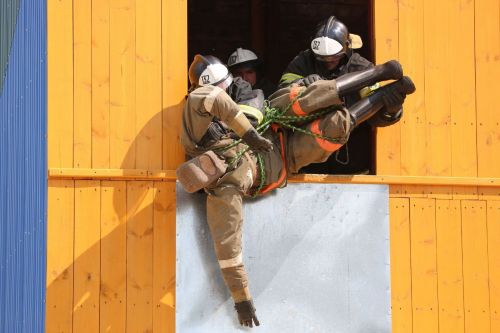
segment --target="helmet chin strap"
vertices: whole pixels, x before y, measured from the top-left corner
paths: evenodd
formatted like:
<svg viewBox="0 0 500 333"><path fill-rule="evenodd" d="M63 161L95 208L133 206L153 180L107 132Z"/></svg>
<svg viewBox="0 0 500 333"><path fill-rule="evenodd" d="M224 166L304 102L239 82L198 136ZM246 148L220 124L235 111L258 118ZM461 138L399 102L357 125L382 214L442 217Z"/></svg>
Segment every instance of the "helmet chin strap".
<svg viewBox="0 0 500 333"><path fill-rule="evenodd" d="M221 82L216 85L218 87L226 91L227 93L228 88L229 88L233 81L233 77L232 74L229 74L227 78Z"/></svg>

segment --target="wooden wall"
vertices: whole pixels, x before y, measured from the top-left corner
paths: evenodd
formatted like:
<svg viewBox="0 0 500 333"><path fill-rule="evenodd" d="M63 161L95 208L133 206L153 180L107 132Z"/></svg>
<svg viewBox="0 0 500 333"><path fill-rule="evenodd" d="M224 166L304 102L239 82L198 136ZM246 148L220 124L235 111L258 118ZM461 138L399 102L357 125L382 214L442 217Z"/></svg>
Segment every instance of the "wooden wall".
<svg viewBox="0 0 500 333"><path fill-rule="evenodd" d="M415 82L418 91L406 99L404 119L397 125L379 130L377 136L377 174L426 177L435 176L442 178L443 186L391 186L391 247L393 332L455 332L500 332L500 257L497 252L500 241L500 187L462 187L454 185L458 177L485 178L500 179L500 103L498 98L500 70L499 2L495 0L376 0L375 5L376 58L378 63L394 58L401 60L405 71Z"/></svg>
<svg viewBox="0 0 500 333"><path fill-rule="evenodd" d="M46 332L173 332L175 324L175 184L171 182L156 182L149 180L98 180L93 175L99 170L152 170L173 169L185 158L178 142L180 114L187 87L187 2L182 0L48 0L48 169L80 170L82 180L64 180L49 178Z"/></svg>
<svg viewBox="0 0 500 333"><path fill-rule="evenodd" d="M153 176L158 173L169 174L184 157L178 141L180 114L187 85L187 2L183 0L48 0L48 156L49 176L47 283L47 332L152 332L173 332L175 324L175 202L174 183ZM407 73L415 80L418 91L407 99L405 116L398 125L382 129L377 135L377 174L401 176L401 184L391 185L391 239L393 332L500 332L500 187L457 186L457 178L500 180L500 107L498 99L500 68L499 4L497 0L376 0L374 6L377 62L393 58L400 59ZM405 185L405 176L440 177L440 186Z"/></svg>

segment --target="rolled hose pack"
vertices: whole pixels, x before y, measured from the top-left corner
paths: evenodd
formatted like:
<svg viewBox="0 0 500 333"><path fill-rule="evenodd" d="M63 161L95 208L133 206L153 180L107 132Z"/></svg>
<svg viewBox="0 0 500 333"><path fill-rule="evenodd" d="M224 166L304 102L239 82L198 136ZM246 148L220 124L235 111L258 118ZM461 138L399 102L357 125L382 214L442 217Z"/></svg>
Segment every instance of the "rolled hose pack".
<svg viewBox="0 0 500 333"><path fill-rule="evenodd" d="M185 162L178 167L176 171L177 178L185 190L189 193L193 193L208 186L221 177L227 170L227 164L212 151L208 151L190 160Z"/></svg>

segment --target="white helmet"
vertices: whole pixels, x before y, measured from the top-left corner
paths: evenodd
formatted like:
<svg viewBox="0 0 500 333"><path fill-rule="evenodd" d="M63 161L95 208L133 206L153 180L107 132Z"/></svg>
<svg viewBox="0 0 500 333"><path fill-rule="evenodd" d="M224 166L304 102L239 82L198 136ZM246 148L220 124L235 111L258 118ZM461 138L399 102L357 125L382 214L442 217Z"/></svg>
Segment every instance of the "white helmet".
<svg viewBox="0 0 500 333"><path fill-rule="evenodd" d="M189 68L189 79L192 86L198 86L217 85L224 89L232 83L232 77L225 65L217 58L210 55L204 56L197 54L194 59Z"/></svg>
<svg viewBox="0 0 500 333"><path fill-rule="evenodd" d="M250 50L241 48L237 48L229 57L227 63L228 68L233 68L245 65L254 66L258 66L260 63L260 61L255 53Z"/></svg>

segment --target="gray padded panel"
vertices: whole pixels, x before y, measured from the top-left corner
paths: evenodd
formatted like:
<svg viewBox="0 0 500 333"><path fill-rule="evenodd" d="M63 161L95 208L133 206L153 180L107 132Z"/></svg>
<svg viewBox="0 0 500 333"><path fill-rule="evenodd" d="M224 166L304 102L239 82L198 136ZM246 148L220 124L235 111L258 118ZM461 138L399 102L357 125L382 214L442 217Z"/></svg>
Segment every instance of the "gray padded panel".
<svg viewBox="0 0 500 333"><path fill-rule="evenodd" d="M250 286L261 325L254 332L352 332L358 333L391 332L390 299L388 187L384 185L290 184L286 187L262 198L245 201L245 215L243 259L250 278ZM213 249L205 215L205 194L188 194L177 184L177 248L176 321L177 333L237 332L250 330L239 327L231 298L223 282Z"/></svg>

